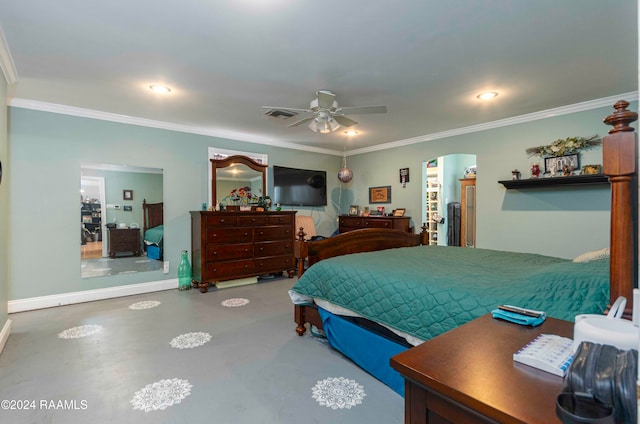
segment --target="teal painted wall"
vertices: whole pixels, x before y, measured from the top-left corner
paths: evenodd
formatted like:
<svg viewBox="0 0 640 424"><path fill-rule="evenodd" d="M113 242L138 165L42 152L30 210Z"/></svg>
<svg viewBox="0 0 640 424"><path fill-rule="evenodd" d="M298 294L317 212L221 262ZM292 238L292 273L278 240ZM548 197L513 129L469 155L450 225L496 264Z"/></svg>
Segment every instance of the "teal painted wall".
<svg viewBox="0 0 640 424"><path fill-rule="evenodd" d="M419 229L422 196L420 177L422 163L426 160L452 153L476 154L478 168L477 247L545 254L569 258L588 250L608 245L610 196L608 188L588 188L539 191L508 191L496 181L511 178L511 170L518 167L526 178L533 159L526 156L527 147L548 144L559 137L604 135L608 129L602 122L603 117L611 113L612 108L603 108L375 152L349 156L348 165L354 172L353 182L341 185L335 176L341 165L341 157L256 144L17 108L9 108L10 150L0 138L0 155L8 150L12 176L0 187L0 195L8 196L11 230L4 267L10 262L8 292L3 294L10 300L175 278L175 265L181 250L190 248L189 210L198 210L208 197L208 146L269 154L269 164L327 171L329 205L325 208L297 208L298 213L313 216L320 235L330 235L335 231L337 209L347 213L349 204L368 205L368 187L392 185L392 201L385 209L405 207ZM87 279L80 279L80 245L77 235L79 169L82 162L123 164L163 169L163 199L165 203L166 257L174 264L169 275L156 272ZM581 164L602 163L601 147L582 153ZM399 182L399 168L410 167L411 180L404 189ZM34 276L34 260L41 272ZM5 218L6 201L0 204ZM630 108L637 111L637 101Z"/></svg>
<svg viewBox="0 0 640 424"><path fill-rule="evenodd" d="M181 249L190 250L190 210L199 210L208 197L208 147L269 154L269 164L314 169L324 169L336 176L341 163L340 157L191 134L11 107L9 111L10 139L9 160L13 173L8 185L2 184L2 190L9 190L12 235L8 249L12 266L9 274L8 299L12 300L175 278ZM163 169L163 199L165 203L165 258L172 262L171 271L167 276L159 271L86 279L80 278L80 245L78 230L80 171L82 163L120 164ZM315 215L321 228L331 233L335 228L335 208L300 208L300 214ZM329 181L329 192L333 191L339 182L336 178ZM142 202L134 193L134 203Z"/></svg>
<svg viewBox="0 0 640 424"><path fill-rule="evenodd" d="M0 182L0 330L4 327L8 318L8 308L7 303L8 299L9 273L9 253L10 237L9 228L10 218L9 195L9 176L10 170L8 158L8 137L7 100L7 83L2 72L0 72L0 161L2 164L2 182Z"/></svg>
<svg viewBox="0 0 640 424"><path fill-rule="evenodd" d="M368 187L392 185L392 202L386 209L407 208L406 215L412 216L416 228L420 228L421 200L421 181L419 177L422 163L433 158L452 153L476 154L478 171L477 188L477 247L512 251L537 253L568 258L572 258L583 252L609 246L610 192L607 186L523 191L507 190L496 181L511 179L511 170L519 168L524 178L529 178L530 164L541 159L527 157L526 148L549 144L559 138L574 136L606 135L609 128L602 123L603 118L614 111L610 106L597 109L473 133L380 151L348 156L348 165L354 172L354 179L348 185L344 204L368 205ZM581 164L602 164L602 151L601 146L581 153ZM402 189L398 178L399 169L410 167L411 181ZM630 109L637 110L637 102L632 102Z"/></svg>

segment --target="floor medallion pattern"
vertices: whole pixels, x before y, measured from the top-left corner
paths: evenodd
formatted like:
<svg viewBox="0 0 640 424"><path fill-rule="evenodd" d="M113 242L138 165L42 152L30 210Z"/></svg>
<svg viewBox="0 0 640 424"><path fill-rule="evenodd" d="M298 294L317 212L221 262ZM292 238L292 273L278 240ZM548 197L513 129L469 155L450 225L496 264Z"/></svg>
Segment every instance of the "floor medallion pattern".
<svg viewBox="0 0 640 424"><path fill-rule="evenodd" d="M366 395L362 386L355 381L341 377L331 377L320 381L312 388L312 396L321 406L325 406L335 410L338 409L348 409L361 403Z"/></svg>
<svg viewBox="0 0 640 424"><path fill-rule="evenodd" d="M129 309L136 310L141 310L153 308L158 306L162 303L159 301L142 301L133 304L129 306Z"/></svg>
<svg viewBox="0 0 640 424"><path fill-rule="evenodd" d="M165 379L149 384L142 389L136 392L130 402L135 410L140 410L146 412L158 410L163 410L170 406L181 403L181 401L191 394L192 385L187 380L183 380L176 378L171 379Z"/></svg>
<svg viewBox="0 0 640 424"><path fill-rule="evenodd" d="M58 334L58 337L64 339L71 339L84 337L95 334L103 330L103 325L84 325L82 326L74 327L66 330Z"/></svg>
<svg viewBox="0 0 640 424"><path fill-rule="evenodd" d="M221 305L227 307L238 307L243 306L251 302L247 299L243 298L231 298L222 302Z"/></svg>
<svg viewBox="0 0 640 424"><path fill-rule="evenodd" d="M175 348L182 349L194 348L205 344L210 341L212 337L209 333L201 332L192 332L178 336L171 340L170 345Z"/></svg>

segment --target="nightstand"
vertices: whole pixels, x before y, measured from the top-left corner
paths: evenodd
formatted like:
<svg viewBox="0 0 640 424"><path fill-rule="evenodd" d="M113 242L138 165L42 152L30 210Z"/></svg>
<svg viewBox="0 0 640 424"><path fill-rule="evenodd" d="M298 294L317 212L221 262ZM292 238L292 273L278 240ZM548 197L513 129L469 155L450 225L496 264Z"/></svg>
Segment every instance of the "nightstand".
<svg viewBox="0 0 640 424"><path fill-rule="evenodd" d="M109 240L109 256L114 259L117 253L127 252L131 252L136 256L140 256L141 252L140 229L136 228L113 228L108 230Z"/></svg>
<svg viewBox="0 0 640 424"><path fill-rule="evenodd" d="M540 424L561 423L555 414L556 397L561 391L563 378L513 361L513 354L540 334L553 334L573 338L573 323L550 318L538 327L527 327L494 319L488 314L443 334L391 358L391 366L405 378L405 423L515 423Z"/></svg>

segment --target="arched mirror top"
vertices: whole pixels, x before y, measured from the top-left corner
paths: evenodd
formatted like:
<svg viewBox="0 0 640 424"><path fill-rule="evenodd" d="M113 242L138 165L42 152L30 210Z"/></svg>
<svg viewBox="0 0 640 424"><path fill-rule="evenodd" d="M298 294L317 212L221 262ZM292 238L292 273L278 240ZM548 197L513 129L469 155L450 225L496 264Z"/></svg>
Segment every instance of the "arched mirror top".
<svg viewBox="0 0 640 424"><path fill-rule="evenodd" d="M266 172L268 165L261 164L248 157L239 155L235 155L222 159L210 159L212 170L212 182L211 186L212 202L220 201L219 196L225 197L228 193L219 190L219 181L251 181L257 178L261 178L262 186L260 196L266 196Z"/></svg>

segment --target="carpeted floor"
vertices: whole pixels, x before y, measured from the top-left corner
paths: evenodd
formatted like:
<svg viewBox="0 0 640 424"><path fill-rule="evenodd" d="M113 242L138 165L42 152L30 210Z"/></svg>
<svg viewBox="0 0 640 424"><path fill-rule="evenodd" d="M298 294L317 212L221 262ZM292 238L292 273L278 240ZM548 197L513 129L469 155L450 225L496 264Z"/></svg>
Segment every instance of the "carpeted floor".
<svg viewBox="0 0 640 424"><path fill-rule="evenodd" d="M208 423L225 424L262 423L402 423L404 416L404 399L335 351L323 340L308 334L299 338L294 330L293 307L286 292L296 280L283 278L258 284L207 292L174 290L35 311L12 314L12 331L0 360L0 423Z"/></svg>

